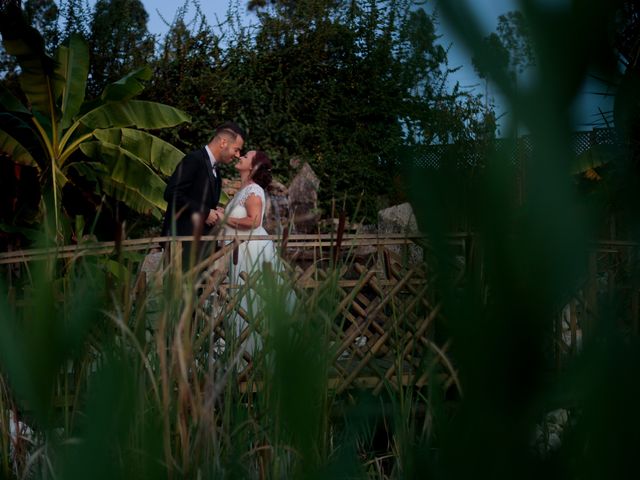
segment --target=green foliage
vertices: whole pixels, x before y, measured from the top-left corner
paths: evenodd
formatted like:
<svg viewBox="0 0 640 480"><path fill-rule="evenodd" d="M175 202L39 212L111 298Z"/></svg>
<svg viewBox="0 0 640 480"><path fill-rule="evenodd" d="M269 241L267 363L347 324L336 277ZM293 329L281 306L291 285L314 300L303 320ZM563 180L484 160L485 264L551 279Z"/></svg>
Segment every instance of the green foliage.
<svg viewBox="0 0 640 480"><path fill-rule="evenodd" d="M53 0L26 0L23 6L27 24L32 26L41 33L45 43L45 47L51 52L59 44L59 35L57 24L59 13L59 9ZM18 65L15 58L6 52L4 48L0 46L0 70L6 82L9 83L16 78ZM7 1L7 6L2 8L12 8ZM13 15L21 15L16 11Z"/></svg>
<svg viewBox="0 0 640 480"><path fill-rule="evenodd" d="M53 210L56 215L56 233L60 234L59 210L61 203L59 199L65 186L72 185L91 194L106 194L118 201L123 201L137 211L159 217L166 206L163 196L164 182L160 176L169 174L182 157L181 152L158 138L143 132L135 132L130 128L149 129L160 129L174 126L189 120L189 116L174 108L159 103L132 99L144 88L142 82L152 74L148 68L136 70L108 87L98 102L85 103L85 91L89 69L89 54L87 44L77 35L73 35L57 49L55 61L43 50L42 39L35 30L19 23L12 25L3 18L2 31L5 48L17 58L22 70L19 78L22 91L29 103L29 110L6 90L2 91L2 101L8 113L2 114L0 140L4 150L14 161L37 169L41 184L53 194ZM154 161L153 155L163 155Z"/></svg>
<svg viewBox="0 0 640 480"><path fill-rule="evenodd" d="M474 68L481 78L486 78L489 71L504 70L516 81L518 75L522 74L531 66L535 65L535 55L527 18L520 10L508 12L498 17L497 32L492 32L483 39L487 49L493 50L493 56L488 58L484 56L474 57L473 62Z"/></svg>

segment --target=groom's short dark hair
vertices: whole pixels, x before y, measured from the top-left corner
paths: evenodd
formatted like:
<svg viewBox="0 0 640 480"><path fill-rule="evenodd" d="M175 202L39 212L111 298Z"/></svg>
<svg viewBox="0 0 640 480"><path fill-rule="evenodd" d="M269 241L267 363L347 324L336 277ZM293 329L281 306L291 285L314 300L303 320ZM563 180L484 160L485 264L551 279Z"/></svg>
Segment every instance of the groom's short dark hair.
<svg viewBox="0 0 640 480"><path fill-rule="evenodd" d="M213 137L215 138L221 134L225 133L231 135L234 139L238 136L243 137L241 138L246 139L245 131L236 123L231 121L227 121L216 127Z"/></svg>

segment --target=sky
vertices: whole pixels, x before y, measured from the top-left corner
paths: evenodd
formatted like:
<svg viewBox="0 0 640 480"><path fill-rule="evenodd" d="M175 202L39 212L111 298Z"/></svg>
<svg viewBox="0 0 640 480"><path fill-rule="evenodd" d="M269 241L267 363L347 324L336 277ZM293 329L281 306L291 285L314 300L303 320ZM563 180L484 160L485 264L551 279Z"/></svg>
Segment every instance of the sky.
<svg viewBox="0 0 640 480"><path fill-rule="evenodd" d="M459 82L461 86L478 93L485 94L485 83L476 74L472 66L469 52L463 47L443 20L438 28L443 36L440 40L445 47L450 45L449 56L449 63L451 67L462 66L451 78L451 83ZM486 35L496 30L498 16L518 8L518 0L466 0L466 4L474 10L477 18L482 26ZM592 91L602 91L604 87L592 83L584 86L584 92L576 106L576 117L575 126L577 130L592 129L590 125L598 111L598 106L605 110L611 107L604 102L600 96L586 93ZM149 16L148 29L152 34L163 34L167 29L165 21L171 23L181 0L141 0ZM209 24L216 24L216 14L219 19L223 20L230 4L238 4L242 12L246 10L247 0L200 0L201 9L207 18ZM494 102L499 121L499 129L503 130L509 118L508 107L506 103L497 91L489 85L489 96ZM194 8L190 4L186 20L193 18ZM252 22L251 14L247 14L247 23Z"/></svg>

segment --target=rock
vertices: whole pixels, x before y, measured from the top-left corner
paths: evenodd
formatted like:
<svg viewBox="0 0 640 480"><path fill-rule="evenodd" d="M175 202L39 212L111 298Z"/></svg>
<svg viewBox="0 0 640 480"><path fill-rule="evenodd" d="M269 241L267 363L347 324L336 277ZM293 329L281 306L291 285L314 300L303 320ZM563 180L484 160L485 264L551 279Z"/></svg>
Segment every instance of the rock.
<svg viewBox="0 0 640 480"><path fill-rule="evenodd" d="M409 234L419 233L416 219L411 206L408 202L387 208L378 212L378 234L398 233ZM397 246L393 245L388 247L389 250L397 254L410 265L422 263L424 257L422 248L413 244L408 247L400 245Z"/></svg>
<svg viewBox="0 0 640 480"><path fill-rule="evenodd" d="M319 218L318 205L318 190L320 182L309 164L305 162L290 184L288 191L289 195L289 203L290 217L293 223L295 233L315 233Z"/></svg>
<svg viewBox="0 0 640 480"><path fill-rule="evenodd" d="M569 422L569 411L565 409L558 409L546 414L543 421L535 427L531 445L537 452L543 458L560 448L562 444L562 438L564 430Z"/></svg>
<svg viewBox="0 0 640 480"><path fill-rule="evenodd" d="M369 234L376 235L378 232L378 226L374 224L364 224L360 223L360 224L355 225L355 229L354 233L357 235L365 235ZM357 256L366 257L373 254L377 252L377 247L374 245L358 245L355 250L355 253Z"/></svg>
<svg viewBox="0 0 640 480"><path fill-rule="evenodd" d="M265 216L265 229L271 234L281 235L284 227L288 226L289 212L289 206L288 189L281 182L273 181L269 187L267 198L267 206Z"/></svg>
<svg viewBox="0 0 640 480"><path fill-rule="evenodd" d="M551 424L559 426L561 429L568 421L568 411L565 409L557 409L547 414L547 422Z"/></svg>
<svg viewBox="0 0 640 480"><path fill-rule="evenodd" d="M269 191L271 195L288 195L288 188L283 184L275 180L273 180L269 186Z"/></svg>

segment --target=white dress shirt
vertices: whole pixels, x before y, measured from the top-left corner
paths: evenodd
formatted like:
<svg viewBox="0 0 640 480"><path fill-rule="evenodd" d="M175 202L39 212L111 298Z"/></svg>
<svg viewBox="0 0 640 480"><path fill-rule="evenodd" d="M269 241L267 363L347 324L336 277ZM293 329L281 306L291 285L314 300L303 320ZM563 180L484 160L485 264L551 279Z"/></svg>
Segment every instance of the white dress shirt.
<svg viewBox="0 0 640 480"><path fill-rule="evenodd" d="M210 162L213 173L214 176L217 177L216 169L215 168L216 160L213 154L208 145L206 145L205 148L209 157Z"/></svg>

